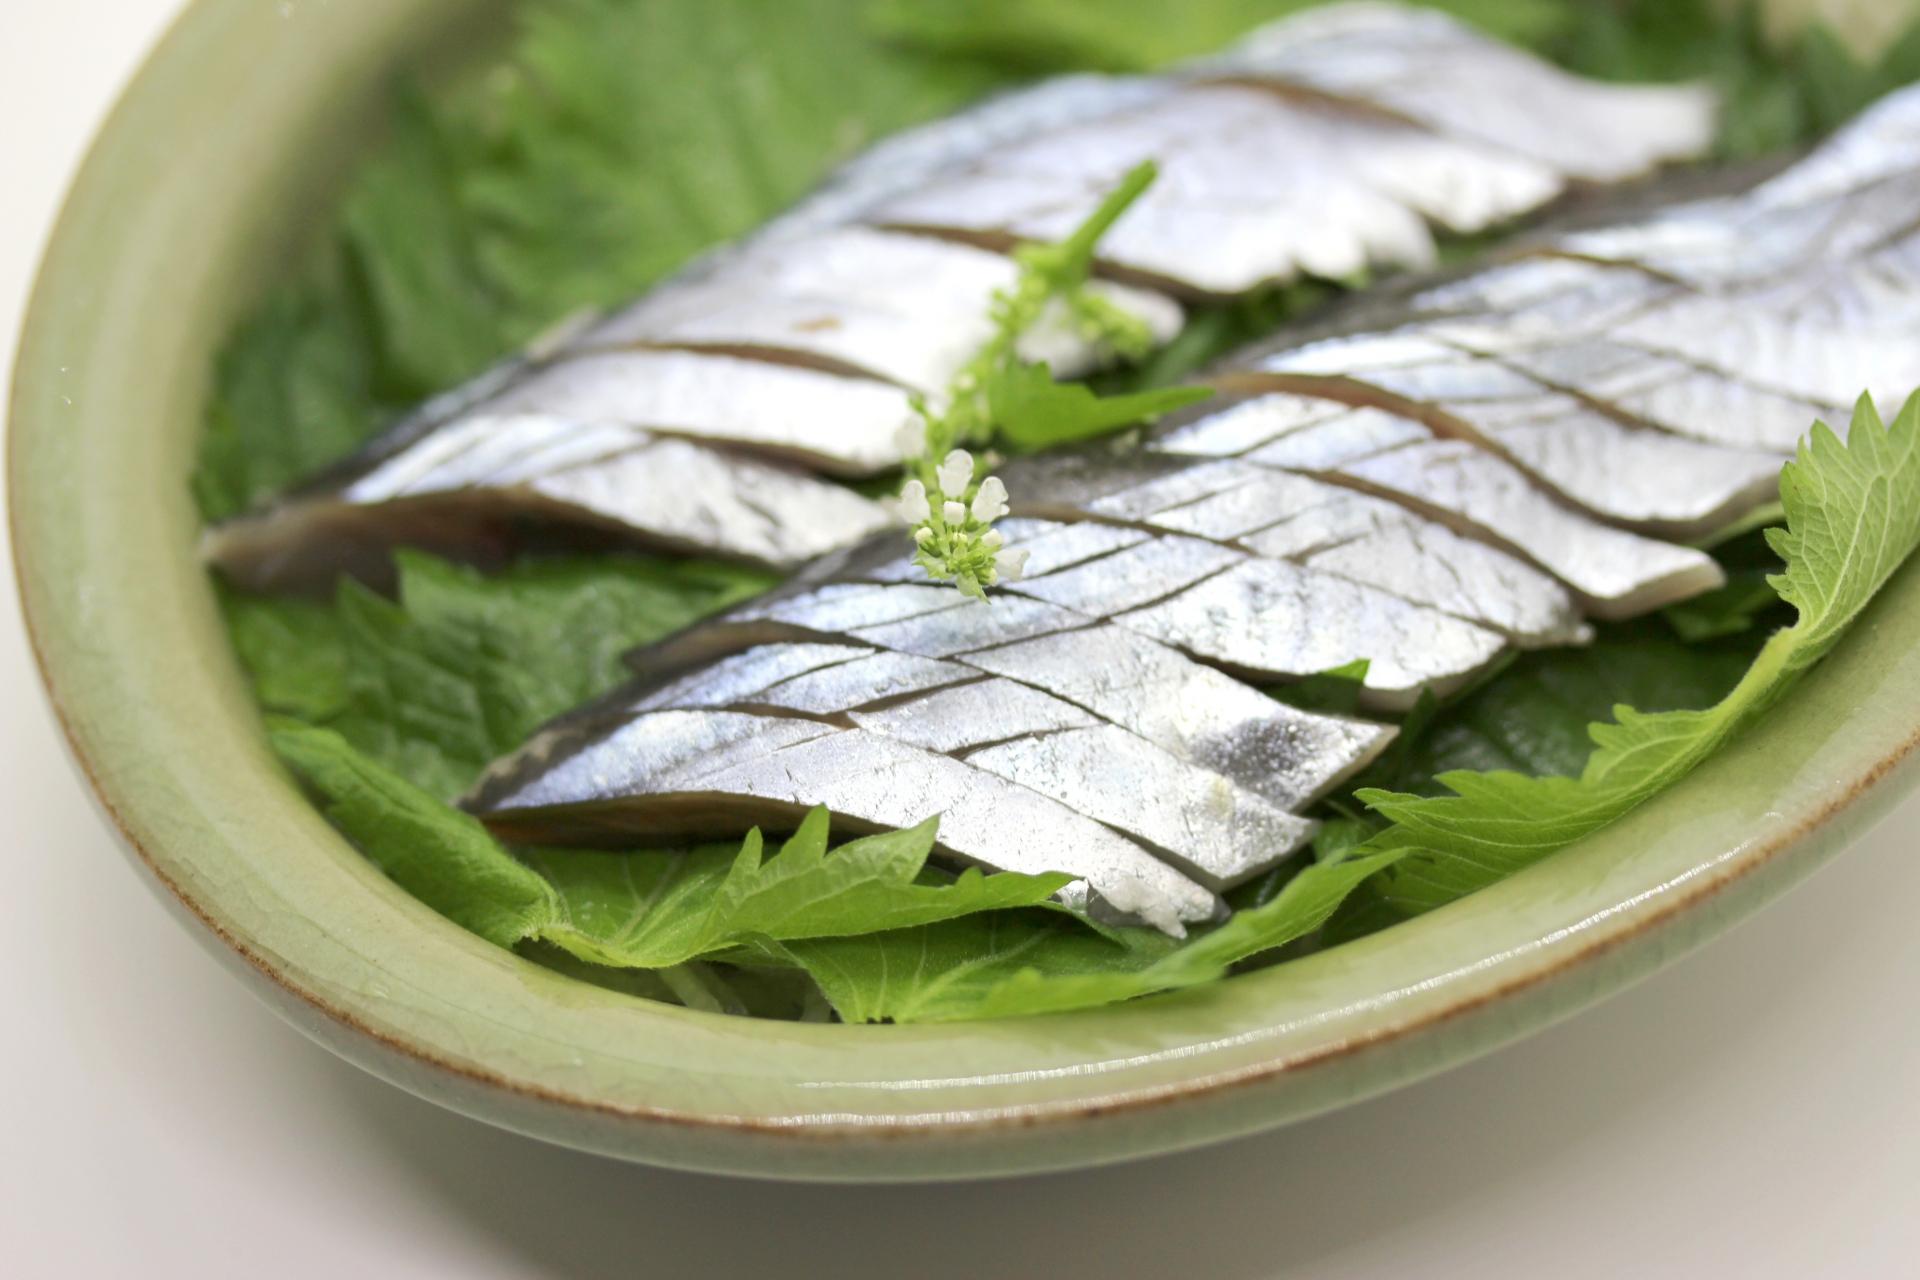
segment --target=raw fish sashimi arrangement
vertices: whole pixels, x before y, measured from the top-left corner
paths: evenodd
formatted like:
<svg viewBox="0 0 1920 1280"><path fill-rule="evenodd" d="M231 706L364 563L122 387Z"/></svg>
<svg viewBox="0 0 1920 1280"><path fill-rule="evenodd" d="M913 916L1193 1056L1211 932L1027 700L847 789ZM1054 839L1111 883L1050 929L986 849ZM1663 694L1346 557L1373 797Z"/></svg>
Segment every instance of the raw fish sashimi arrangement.
<svg viewBox="0 0 1920 1280"><path fill-rule="evenodd" d="M1581 649L1605 628L1734 591L1718 549L1781 519L1781 474L1816 421L1844 428L1861 396L1896 407L1920 382L1920 88L1894 93L1804 155L1754 176L1663 186L1656 172L1709 154L1719 107L1710 89L1586 81L1435 12L1366 2L1309 10L1157 76L1069 75L1010 92L877 144L752 237L713 252L627 306L580 321L404 417L351 458L205 534L205 555L226 581L253 592L314 593L344 576L390 588L397 548L424 549L489 571L552 550L689 554L790 574L778 587L626 654L627 680L559 717L487 767L460 801L507 848L631 849L797 828L817 809L848 833L909 832L934 815L914 888L1019 882L1096 933L1156 932L1141 956L1194 931L1246 928L1251 956L1321 926L1339 898L1259 935L1259 922L1344 867L1381 879L1413 843L1363 828L1360 862L1327 843L1328 825L1365 825L1340 798L1441 707L1473 694L1522 654ZM1068 241L1144 163L1158 175L1098 238L1081 296L1156 347L1178 341L1189 317L1299 281L1399 278L1221 356L1196 376L1213 395L1134 432L998 461L991 483L1010 508L989 543L1012 565L982 602L931 579L889 491L970 369L1032 261L1023 246ZM1124 357L1056 296L1008 353L1062 378L1114 376ZM810 938L859 943L859 928L798 925L713 947L730 964L801 970L848 1012ZM556 879L565 925L521 935L606 966L622 953L604 937L575 946L588 908ZM1440 244L1578 204L1445 271ZM1351 688L1338 707L1286 696L1331 674Z"/></svg>

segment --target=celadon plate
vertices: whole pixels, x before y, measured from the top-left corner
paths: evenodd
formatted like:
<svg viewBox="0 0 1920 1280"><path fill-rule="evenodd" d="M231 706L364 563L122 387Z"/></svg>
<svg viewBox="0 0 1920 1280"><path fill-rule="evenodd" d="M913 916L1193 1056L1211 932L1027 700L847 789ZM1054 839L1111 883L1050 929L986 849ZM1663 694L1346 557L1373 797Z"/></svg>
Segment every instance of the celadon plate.
<svg viewBox="0 0 1920 1280"><path fill-rule="evenodd" d="M187 12L120 103L77 180L36 286L13 394L8 473L18 570L36 652L77 758L142 873L227 966L320 1043L401 1087L481 1119L569 1145L665 1165L793 1178L904 1179L985 1175L1090 1164L1197 1144L1288 1122L1406 1083L1541 1028L1654 971L1763 905L1841 849L1911 784L1920 717L1920 572L1902 573L1835 654L1757 728L1680 786L1595 838L1469 900L1336 951L1183 994L1093 1012L947 1027L834 1026L734 1019L655 1004L571 981L470 936L407 896L332 832L270 755L194 552L196 521L186 483L213 354L232 321L271 280L378 117L393 66L497 17L498 6L451 0L276 4L253 0L202 0Z"/></svg>

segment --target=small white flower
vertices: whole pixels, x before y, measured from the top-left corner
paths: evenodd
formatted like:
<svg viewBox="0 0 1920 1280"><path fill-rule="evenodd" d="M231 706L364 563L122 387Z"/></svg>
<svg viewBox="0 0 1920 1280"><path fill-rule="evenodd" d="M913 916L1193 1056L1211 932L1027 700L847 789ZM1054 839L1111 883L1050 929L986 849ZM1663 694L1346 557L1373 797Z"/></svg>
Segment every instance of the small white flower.
<svg viewBox="0 0 1920 1280"><path fill-rule="evenodd" d="M996 559L995 566L1000 576L1008 580L1019 580L1023 575L1025 566L1030 553L1024 549L1009 549L1001 552Z"/></svg>
<svg viewBox="0 0 1920 1280"><path fill-rule="evenodd" d="M925 423L917 419L910 419L901 425L894 437L894 444L900 456L905 460L918 456L926 447Z"/></svg>
<svg viewBox="0 0 1920 1280"><path fill-rule="evenodd" d="M917 545L924 546L931 541L934 535L930 526L922 524L913 530L912 536Z"/></svg>
<svg viewBox="0 0 1920 1280"><path fill-rule="evenodd" d="M997 552L1003 544L1004 539L998 530L989 529L980 538L981 543L987 550Z"/></svg>
<svg viewBox="0 0 1920 1280"><path fill-rule="evenodd" d="M948 454L936 473L942 493L951 497L961 495L971 482L974 468L973 457L964 450L955 449Z"/></svg>
<svg viewBox="0 0 1920 1280"><path fill-rule="evenodd" d="M898 499L898 509L902 518L910 524L921 524L931 518L931 510L924 484L919 479L911 479L904 484Z"/></svg>
<svg viewBox="0 0 1920 1280"><path fill-rule="evenodd" d="M997 476L988 476L981 484L971 504L972 515L976 521L986 525L1008 513L1007 492L1002 481Z"/></svg>
<svg viewBox="0 0 1920 1280"><path fill-rule="evenodd" d="M966 516L966 509L960 502L949 500L943 504L942 513L945 523L951 528L956 528L964 524Z"/></svg>

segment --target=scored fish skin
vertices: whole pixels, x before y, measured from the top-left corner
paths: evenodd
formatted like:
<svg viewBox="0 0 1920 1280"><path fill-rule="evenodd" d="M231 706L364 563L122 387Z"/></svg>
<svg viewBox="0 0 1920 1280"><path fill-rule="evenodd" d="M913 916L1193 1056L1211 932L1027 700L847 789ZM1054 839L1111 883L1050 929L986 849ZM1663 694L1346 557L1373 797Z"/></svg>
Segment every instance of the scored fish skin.
<svg viewBox="0 0 1920 1280"><path fill-rule="evenodd" d="M1623 408L1548 385L1508 362L1431 342L1440 354L1399 364L1368 363L1373 341L1364 337L1256 358L1251 372L1222 375L1240 390L1261 389L1320 396L1353 406L1382 409L1420 424L1436 436L1468 440L1520 464L1553 493L1599 518L1665 537L1694 538L1711 534L1765 500L1786 455L1761 449L1714 445L1662 431ZM1716 394L1707 374L1690 384L1704 395ZM1594 470L1585 463L1603 456L1609 465ZM1720 385L1721 405L1738 397ZM1317 370L1343 367L1351 371L1331 375Z"/></svg>
<svg viewBox="0 0 1920 1280"><path fill-rule="evenodd" d="M1498 360L1548 387L1610 406L1662 431L1736 449L1762 449L1786 457L1816 418L1836 416L1843 406L1790 396L1661 351L1617 341L1594 339L1539 349L1510 351Z"/></svg>
<svg viewBox="0 0 1920 1280"><path fill-rule="evenodd" d="M1160 164L1160 178L1108 233L1098 249L1101 261L1185 292L1226 297L1304 274L1344 280L1375 266L1429 266L1437 255L1427 219L1457 231L1475 231L1545 204L1562 185L1552 172L1513 157L1489 155L1436 137L1423 130L1318 104L1300 104L1256 87L1194 84L1150 105L1004 149L986 158L978 168L901 196L873 211L880 223L936 234L1056 240L1085 220L1131 167L1151 158Z"/></svg>
<svg viewBox="0 0 1920 1280"><path fill-rule="evenodd" d="M1311 839L1319 824L1293 815L1211 772L1184 763L1163 750L1111 725L1093 725L1006 740L966 754L965 763L1051 798L1134 837L1154 853L1202 885L1219 892L1233 887L1267 870Z"/></svg>
<svg viewBox="0 0 1920 1280"><path fill-rule="evenodd" d="M607 732L577 733L571 742L540 742L494 765L463 803L501 836L527 843L627 844L636 839L737 833L754 824L791 828L806 810L821 804L854 829L903 828L940 814L939 849L947 855L1001 869L1034 873L1057 871L1080 877L1111 911L1181 936L1186 925L1216 919L1223 911L1215 895L1121 834L1038 793L947 756L860 729L843 729L816 721L715 710L668 710L636 713Z"/></svg>
<svg viewBox="0 0 1920 1280"><path fill-rule="evenodd" d="M1396 495L1442 520L1457 522L1495 540L1547 570L1571 589L1589 614L1606 619L1629 618L1722 585L1726 579L1715 561L1703 552L1650 539L1588 521L1546 497L1522 472L1486 451L1462 441L1437 440L1429 444L1408 446L1345 465L1340 474L1375 493Z"/></svg>
<svg viewBox="0 0 1920 1280"><path fill-rule="evenodd" d="M1342 667L1363 656L1370 664L1363 686L1366 704L1386 710L1409 710L1425 690L1442 696L1463 687L1493 666L1507 648L1504 638L1494 631L1352 581L1277 560L1251 558L1170 598L1116 616L1115 622L1251 678L1272 681L1300 678Z"/></svg>
<svg viewBox="0 0 1920 1280"><path fill-rule="evenodd" d="M1565 588L1520 557L1465 537L1403 505L1310 476L1232 460L1177 464L1171 472L1141 468L1136 461L1085 454L1042 459L1007 470L1016 491L1049 495L1038 502L1019 502L1021 510L1088 522L1120 520L1163 534L1149 542L1139 537L1062 567L1046 549L1062 535L1040 528L1007 535L1015 547L1042 547L1023 580L1006 588L1087 612L1120 613L1152 604L1253 558L1293 561L1296 570L1240 569L1235 580L1286 578L1292 591L1311 592L1322 575L1345 580L1327 587L1343 605L1358 604L1401 616L1401 606L1377 601L1370 588L1379 588L1405 604L1451 614L1451 621L1422 620L1451 642L1468 665L1456 671L1396 663L1388 649L1349 654L1327 668L1364 656L1382 663L1367 682L1371 696L1399 701L1407 694L1389 683L1411 668L1437 680L1468 676L1487 659L1482 627L1524 646L1580 643L1589 634ZM1294 677L1326 668L1250 663L1236 657L1230 663ZM1307 627L1319 609L1265 619L1255 630L1281 625ZM1285 651L1319 653L1317 646ZM1452 620L1475 624L1462 631Z"/></svg>
<svg viewBox="0 0 1920 1280"><path fill-rule="evenodd" d="M1426 222L1467 234L1545 205L1576 179L1618 181L1708 150L1714 130L1714 95L1702 88L1647 89L1584 82L1438 15L1390 5L1348 5L1275 22L1226 52L1178 71L1170 91L979 151L957 176L899 187L864 215L883 224L973 238L1055 237L1080 221L1127 168L1149 157L1161 163L1162 180L1116 224L1100 249L1103 262L1198 294L1233 294L1305 273L1342 279L1373 265L1430 265L1435 253ZM1511 111L1512 100L1527 100L1529 111Z"/></svg>
<svg viewBox="0 0 1920 1280"><path fill-rule="evenodd" d="M971 652L961 659L966 665L1040 687L1160 746L1178 758L1217 772L1282 807L1298 810L1324 797L1376 758L1396 736L1393 728L1364 720L1297 710L1148 636L1110 623Z"/></svg>
<svg viewBox="0 0 1920 1280"><path fill-rule="evenodd" d="M1406 707L1421 691L1457 688L1519 644L1581 643L1589 617L1627 617L1718 584L1720 571L1705 554L1630 531L1717 527L1769 499L1795 417L1827 411L1844 377L1906 377L1899 344L1914 334L1915 229L1867 237L1836 208L1779 220L1813 256L1755 254L1763 280L1727 272L1732 255L1678 218L1649 239L1681 272L1539 246L1453 281L1408 291L1401 307L1342 332L1283 338L1222 363L1219 399L1174 416L1132 454L1091 447L1003 466L1017 514L1000 525L1010 547L1030 551L1025 579L1001 585L991 606L951 602L919 579L904 539L888 534L820 562L787 588L635 656L643 699L596 713L603 735L667 705L806 721L743 746L723 745L697 779L667 767L592 793L577 770L560 789L575 821L628 833L720 810L730 824L823 801L865 823L920 817L874 799L880 778L932 810L928 784L965 799L961 856L1012 867L1031 852L978 788L999 786L1092 825L1202 890L1231 884L1297 849L1311 829L1297 814L1379 753L1386 728L1287 708L1247 683L1370 659L1365 705ZM480 806L502 831L553 832L519 798ZM562 757L536 739L508 771L537 786ZM1854 336L1871 355L1849 366L1837 352ZM1793 351L1816 354L1796 371L1778 368Z"/></svg>
<svg viewBox="0 0 1920 1280"><path fill-rule="evenodd" d="M1531 643L1578 641L1585 633L1565 594L1523 565L1490 549L1483 556L1508 561L1511 582L1535 592L1536 599L1505 601L1496 619L1470 620L1370 584L1365 564L1322 568L1258 555L1224 542L1163 532L1003 584L991 607L981 609L948 588L904 581L906 551L894 551L891 563L861 563L852 573L867 582L832 581L754 601L636 655L641 670L666 671L710 659L721 650L774 640L870 643L930 658L970 661L975 651L1088 626L1105 618L1215 665L1267 682L1300 679L1364 658L1372 662L1362 692L1366 705L1404 711L1428 688L1440 693L1459 688L1487 669L1509 646L1500 622L1518 622ZM1153 509L1206 491L1198 476L1185 491L1151 483L1086 501L1084 513L1095 519L1118 512L1151 528ZM1033 459L1033 466L1057 472L1076 465L1092 476L1102 464L1094 456L1054 455ZM1050 492L1019 466L1005 469L1019 491ZM1434 598L1465 605L1471 594L1457 589ZM1138 472L1124 459L1114 469L1129 480ZM1028 521L1028 530L1044 533L1044 524ZM1631 536L1603 529L1615 541Z"/></svg>
<svg viewBox="0 0 1920 1280"><path fill-rule="evenodd" d="M1292 807L1318 797L1376 756L1392 737L1392 730L1368 722L1296 711L1147 636L1069 610L1007 596L986 608L968 603L950 611L915 611L916 588L842 581L823 583L767 601L752 602L629 655L629 666L681 705L700 705L715 693L740 704L785 706L820 715L837 715L960 683L962 668L1025 683L1101 717L1197 765L1220 772L1268 799ZM772 644L805 651L823 662L844 650L859 654L892 643L894 651L840 661L756 691L742 687L740 657ZM946 625L955 614L982 620L968 647L956 646ZM1033 627L1034 608L1053 625ZM748 662L744 670L758 673L765 658ZM916 651L942 649L937 659ZM892 576L880 565L876 579Z"/></svg>

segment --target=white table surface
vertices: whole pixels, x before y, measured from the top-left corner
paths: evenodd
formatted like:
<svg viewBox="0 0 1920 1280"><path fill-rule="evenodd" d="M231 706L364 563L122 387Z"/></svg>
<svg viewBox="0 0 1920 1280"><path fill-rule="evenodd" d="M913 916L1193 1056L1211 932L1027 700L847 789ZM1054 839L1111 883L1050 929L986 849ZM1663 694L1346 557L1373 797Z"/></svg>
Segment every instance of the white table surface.
<svg viewBox="0 0 1920 1280"><path fill-rule="evenodd" d="M0 599L0 814L8 839L0 957L0 1272L10 1276L543 1277L635 1276L1068 1277L1466 1276L1920 1276L1920 848L1920 803L1911 803L1811 883L1703 952L1598 1009L1524 1043L1416 1087L1276 1134L1171 1158L1094 1172L961 1187L840 1189L744 1183L625 1167L487 1128L404 1095L317 1049L255 1002L149 897L97 820L61 751L30 670L10 588ZM113 93L164 23L173 0L0 0L0 342L10 354L32 265L66 179Z"/></svg>

